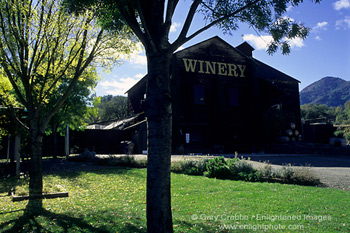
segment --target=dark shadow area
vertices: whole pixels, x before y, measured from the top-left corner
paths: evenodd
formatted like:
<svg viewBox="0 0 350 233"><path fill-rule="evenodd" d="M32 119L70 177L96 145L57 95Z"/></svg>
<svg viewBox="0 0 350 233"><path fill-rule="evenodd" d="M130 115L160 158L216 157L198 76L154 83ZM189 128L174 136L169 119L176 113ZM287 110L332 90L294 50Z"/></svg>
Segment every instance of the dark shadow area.
<svg viewBox="0 0 350 233"><path fill-rule="evenodd" d="M1 176L0 179L1 179L0 186L0 193L4 196L10 196L12 191L15 191L16 187L19 186L24 185L22 184L28 183L28 177L26 176L19 178L8 175L6 176Z"/></svg>
<svg viewBox="0 0 350 233"><path fill-rule="evenodd" d="M44 218L50 222L50 224L56 224L59 230L60 228L59 232L68 232L69 228L76 227L81 230L85 232L110 232L103 228L96 228L90 225L90 224L79 218L72 217L64 214L58 214L51 212L47 210L41 210L40 214L34 215L29 213L26 209L23 215L17 219L2 223L0 226L0 231L5 233L6 232L10 233L15 232L47 232L48 230L47 228L38 222L38 218ZM11 227L7 226L11 225Z"/></svg>
<svg viewBox="0 0 350 233"><path fill-rule="evenodd" d="M174 221L174 225L178 225L182 227L180 228L185 228L185 231L180 231L183 232L231 232L228 230L222 230L219 228L220 224L220 222L215 222L212 225L213 221L197 220L187 221L181 220L183 221L175 222ZM202 223L204 222L208 223L206 224Z"/></svg>
<svg viewBox="0 0 350 233"><path fill-rule="evenodd" d="M277 165L285 165L300 166L323 167L350 167L350 156L336 156L316 155L253 155L249 156L244 156L245 158L250 157L250 160L258 162L266 162L270 164Z"/></svg>
<svg viewBox="0 0 350 233"><path fill-rule="evenodd" d="M43 160L43 174L57 175L63 178L70 178L70 179L78 177L82 172L89 172L105 174L111 173L116 174L123 174L128 173L126 172L132 168L125 167L111 166L97 165L93 162L79 162L69 161L64 158L58 159L47 159Z"/></svg>
<svg viewBox="0 0 350 233"><path fill-rule="evenodd" d="M8 177L4 177L6 176L2 177L1 176L0 189L0 193L8 193L5 195L10 195L13 182L14 184L15 182L14 178Z"/></svg>
<svg viewBox="0 0 350 233"><path fill-rule="evenodd" d="M24 209L21 209L17 210L4 212L0 212L0 216L6 214L18 212L26 210Z"/></svg>
<svg viewBox="0 0 350 233"><path fill-rule="evenodd" d="M138 232L142 233L147 231L144 225L144 220L140 218L133 218L130 222L124 218L118 212L111 215L111 212L102 212L96 213L92 212L87 214L88 218L71 216L66 214L55 213L51 211L43 209L37 210L39 209L34 210L27 207L24 211L23 215L15 219L0 224L0 232L7 233L45 232L89 232L98 233L121 232L125 233ZM5 212L0 214L6 214Z"/></svg>

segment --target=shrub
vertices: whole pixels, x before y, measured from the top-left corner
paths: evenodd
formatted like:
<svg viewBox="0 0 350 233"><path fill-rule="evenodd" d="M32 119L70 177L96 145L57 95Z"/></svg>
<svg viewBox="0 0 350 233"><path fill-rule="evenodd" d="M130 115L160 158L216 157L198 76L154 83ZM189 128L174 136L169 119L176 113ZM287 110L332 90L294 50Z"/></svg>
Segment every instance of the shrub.
<svg viewBox="0 0 350 233"><path fill-rule="evenodd" d="M138 168L147 168L148 161L146 160L148 159L142 159L140 160L134 160L133 165L133 167Z"/></svg>
<svg viewBox="0 0 350 233"><path fill-rule="evenodd" d="M235 180L254 181L260 181L260 175L254 167L245 160L241 160L237 158L225 160L223 157L218 157L212 159L208 161L206 166L207 170L204 174L208 177L214 178L225 179Z"/></svg>
<svg viewBox="0 0 350 233"><path fill-rule="evenodd" d="M274 176L274 174L272 170L272 166L269 164L265 164L265 166L261 168L258 169L258 173L262 180L271 180Z"/></svg>
<svg viewBox="0 0 350 233"><path fill-rule="evenodd" d="M294 174L294 170L289 164L288 166L284 166L278 169L277 169L275 177L282 180L282 183L293 183L292 181L292 177Z"/></svg>
<svg viewBox="0 0 350 233"><path fill-rule="evenodd" d="M268 164L267 163L264 167L259 169L258 172L260 176L262 181L272 182L276 182L290 184L305 185L314 186L318 186L322 185L322 184L318 178L314 175L310 168L311 167L299 167L295 168L290 166L290 165L272 169L272 166Z"/></svg>
<svg viewBox="0 0 350 233"><path fill-rule="evenodd" d="M198 161L192 160L186 160L179 162L173 162L171 166L171 170L176 173L181 173L189 175L203 175L203 174L206 170L206 164L209 159L203 159Z"/></svg>
<svg viewBox="0 0 350 233"><path fill-rule="evenodd" d="M260 175L257 170L253 168L252 164L248 163L247 161L243 160L236 159L229 167L231 172L233 175L233 179L235 180L254 181L259 181L260 179Z"/></svg>
<svg viewBox="0 0 350 233"><path fill-rule="evenodd" d="M176 161L178 162L172 162L171 165L171 171L175 173L183 173L182 164L182 162L180 161Z"/></svg>
<svg viewBox="0 0 350 233"><path fill-rule="evenodd" d="M225 157L215 157L215 158L208 160L208 161L206 165L206 172L204 172L204 175L210 178L227 179L232 179L232 173L229 168L229 164L228 166L224 158Z"/></svg>
<svg viewBox="0 0 350 233"><path fill-rule="evenodd" d="M133 165L135 162L135 158L131 156L113 156L111 155L107 157L97 157L95 161L96 164L99 165L116 166L120 166L133 167Z"/></svg>
<svg viewBox="0 0 350 233"><path fill-rule="evenodd" d="M320 181L314 174L311 170L310 167L297 167L299 168L295 168L294 171L293 175L291 177L291 181L295 184L313 186L318 186L323 184Z"/></svg>
<svg viewBox="0 0 350 233"><path fill-rule="evenodd" d="M200 171L200 170L197 165L197 162L195 161L187 160L182 163L183 170L185 174L192 175L203 175L203 171Z"/></svg>

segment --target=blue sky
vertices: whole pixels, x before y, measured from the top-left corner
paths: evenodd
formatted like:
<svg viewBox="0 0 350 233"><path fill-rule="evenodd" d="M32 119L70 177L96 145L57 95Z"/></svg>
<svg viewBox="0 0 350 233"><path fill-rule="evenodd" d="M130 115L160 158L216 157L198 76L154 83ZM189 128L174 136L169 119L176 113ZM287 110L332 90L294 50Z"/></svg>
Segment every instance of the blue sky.
<svg viewBox="0 0 350 233"><path fill-rule="evenodd" d="M271 39L269 35L262 34L258 35L255 31L246 25L242 24L238 30L229 35L224 35L220 29L213 28L201 34L183 46L185 48L215 36L219 36L233 46L237 46L245 40L256 49L252 55L257 59L295 78L300 81L299 89L301 90L312 83L326 76L338 77L350 82L350 0L323 0L319 5L306 0L297 7L289 7L286 16L303 23L312 30L306 40L291 40L292 49L290 55L282 55L280 51L271 56L266 53L266 44ZM146 58L141 48L140 51L134 53L130 60L119 66L114 67L111 72L107 73L100 70L99 74L102 78L95 89L97 96L110 95L124 95L124 93L147 73L147 67ZM174 17L170 39L174 39L181 28L186 14L192 1L188 0L182 0L179 8ZM200 15L194 19L192 30L201 27L204 23Z"/></svg>

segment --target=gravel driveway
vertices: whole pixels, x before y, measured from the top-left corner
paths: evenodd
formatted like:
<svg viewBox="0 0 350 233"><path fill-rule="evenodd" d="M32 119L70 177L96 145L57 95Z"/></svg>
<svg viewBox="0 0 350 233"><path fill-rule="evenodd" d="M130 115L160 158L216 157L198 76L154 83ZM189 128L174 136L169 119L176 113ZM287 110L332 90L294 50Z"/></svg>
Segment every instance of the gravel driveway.
<svg viewBox="0 0 350 233"><path fill-rule="evenodd" d="M245 158L250 157L250 160L253 166L257 168L264 165L264 161L274 166L288 165L289 164L292 166L308 166L320 180L325 185L330 188L334 188L346 190L350 191L350 156L328 156L306 155L246 155Z"/></svg>

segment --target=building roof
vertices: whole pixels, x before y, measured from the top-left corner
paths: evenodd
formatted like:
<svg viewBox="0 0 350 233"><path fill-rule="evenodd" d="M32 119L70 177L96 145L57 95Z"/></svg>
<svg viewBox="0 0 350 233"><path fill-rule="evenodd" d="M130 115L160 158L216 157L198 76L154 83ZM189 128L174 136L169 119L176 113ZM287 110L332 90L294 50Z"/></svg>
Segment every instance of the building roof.
<svg viewBox="0 0 350 233"><path fill-rule="evenodd" d="M211 38L206 40L174 53L174 56L179 57L183 57L189 54L196 54L198 50L202 50L206 52L210 52L208 53L213 56L218 56L217 49L221 49L221 51L225 52L226 56L230 54L236 58L234 59L239 59L246 60L247 58L250 59L245 53L245 52L240 50L235 47L234 47L219 37L215 36ZM246 42L246 44L250 45Z"/></svg>
<svg viewBox="0 0 350 233"><path fill-rule="evenodd" d="M122 119L109 121L107 122L95 123L87 126L86 129L91 129L108 130L117 129L122 130L128 127L133 124L136 119L144 113L139 113L135 115L134 116Z"/></svg>
<svg viewBox="0 0 350 233"><path fill-rule="evenodd" d="M253 59L256 65L256 71L257 77L263 79L268 82L277 87L276 83L280 82L287 83L300 83L300 81L260 61L252 57L252 53L254 49L248 42L244 42L236 47L234 47L219 37L215 36L211 38L174 53L174 57L183 57L189 54L195 53L197 50L202 49L206 47L211 47L215 46L220 47L230 54L230 50L234 56L235 54L235 58L238 59L237 54L239 54L242 59ZM146 86L147 74L142 79L127 91L125 92L128 93L131 91L136 91Z"/></svg>
<svg viewBox="0 0 350 233"><path fill-rule="evenodd" d="M255 49L248 43L247 42L243 42L243 43L236 47L236 49L240 50L242 52L247 55L247 56L252 57L252 53Z"/></svg>
<svg viewBox="0 0 350 233"><path fill-rule="evenodd" d="M300 81L278 70L256 59L254 59L256 66L258 78L261 78L266 80L267 81L272 81L270 82L279 81L292 82L296 82L300 83Z"/></svg>

